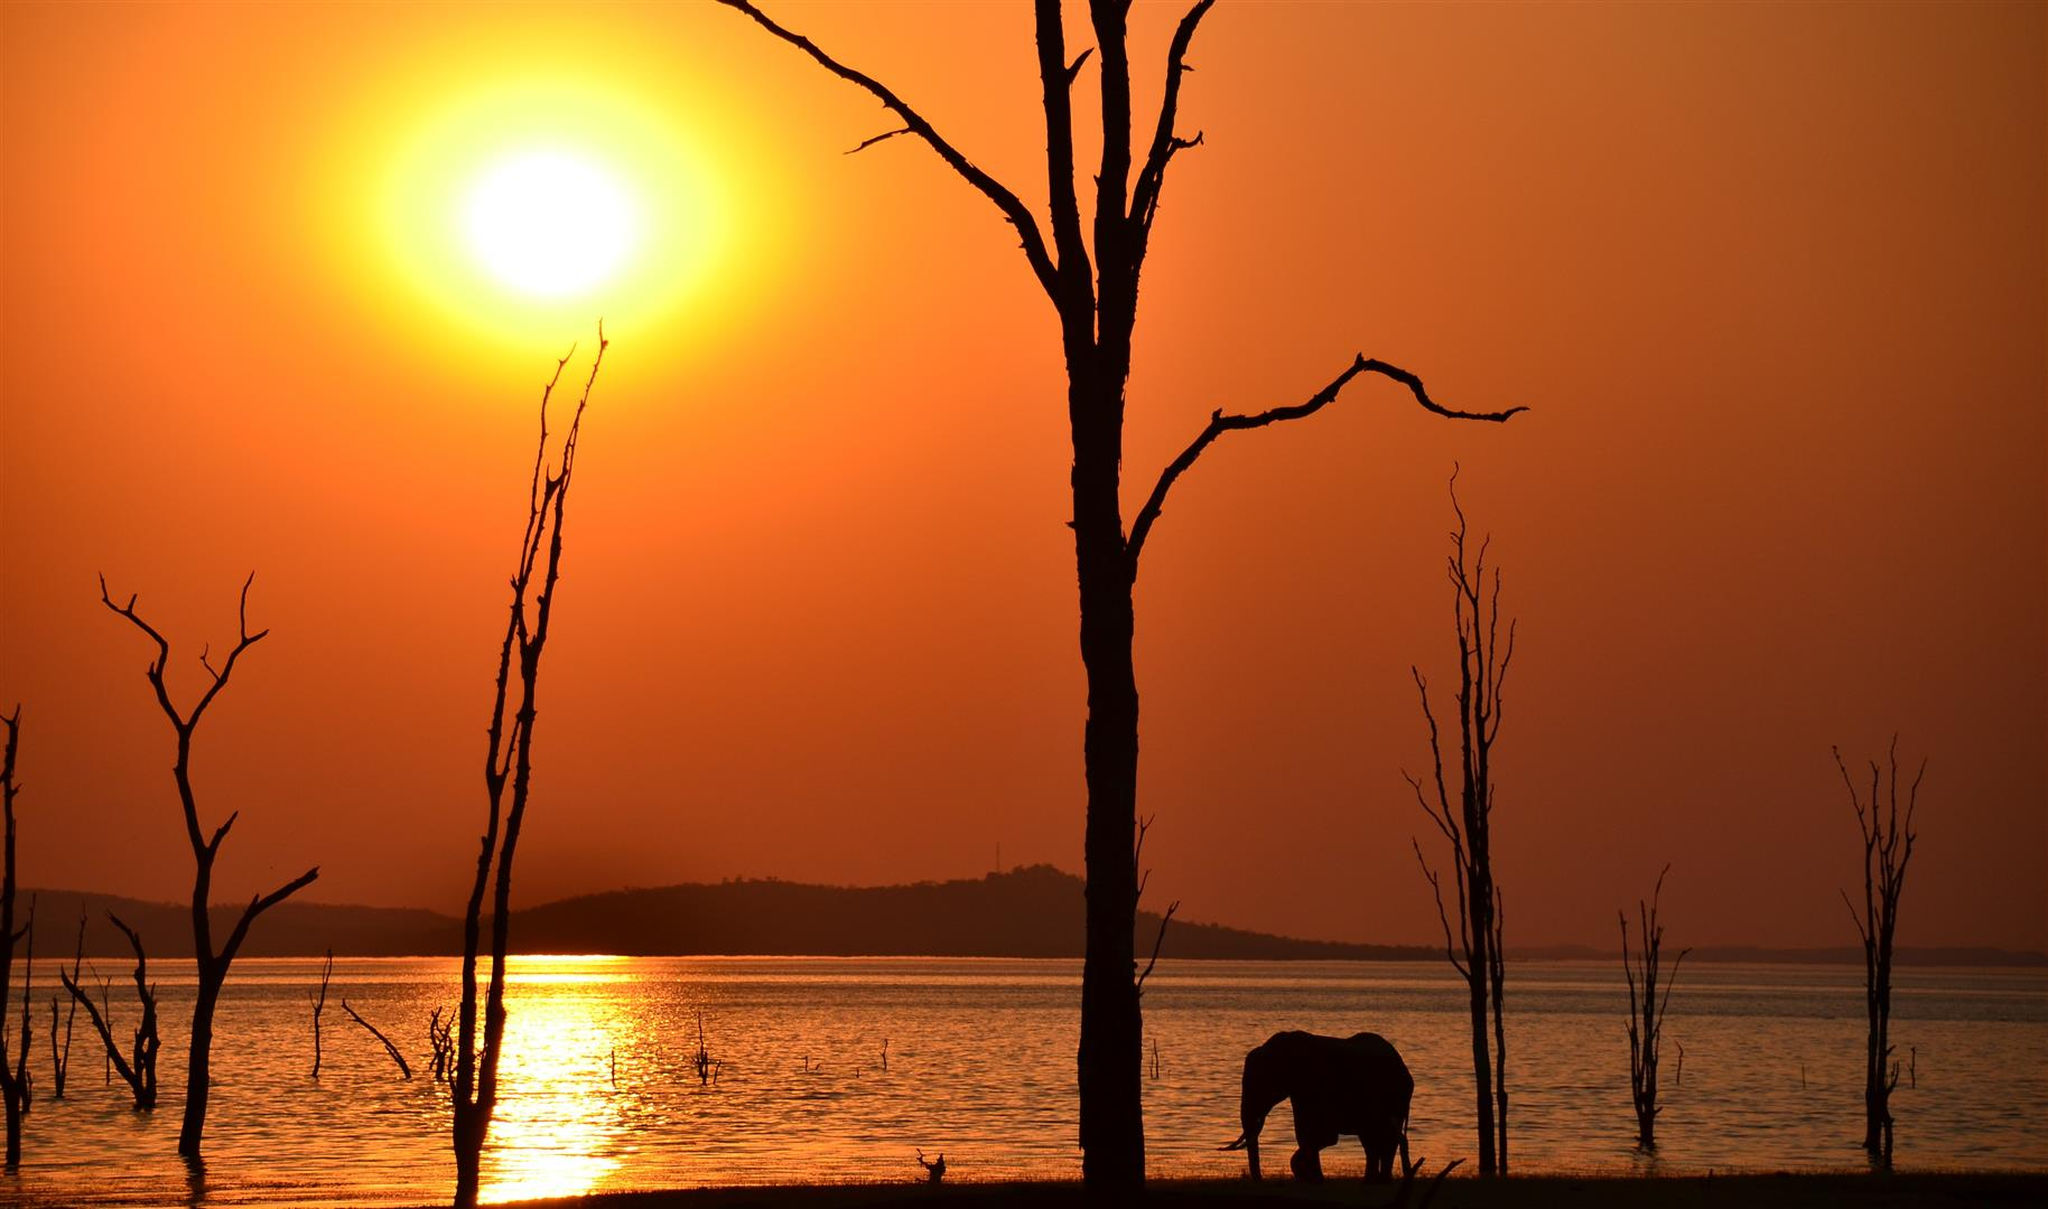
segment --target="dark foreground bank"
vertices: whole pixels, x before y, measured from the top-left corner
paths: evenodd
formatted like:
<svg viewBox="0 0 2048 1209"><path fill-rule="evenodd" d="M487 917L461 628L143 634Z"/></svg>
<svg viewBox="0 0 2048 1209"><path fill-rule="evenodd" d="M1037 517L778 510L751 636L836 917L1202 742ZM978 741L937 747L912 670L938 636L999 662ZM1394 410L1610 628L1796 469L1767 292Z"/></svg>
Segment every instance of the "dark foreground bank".
<svg viewBox="0 0 2048 1209"><path fill-rule="evenodd" d="M1885 1176L1837 1174L1627 1178L1537 1176L1490 1180L1451 1178L1437 1189L1430 1209L1532 1209L1546 1205L1575 1209L1685 1209L1690 1207L1902 1209L1911 1206L2035 1206L2048 1204L2048 1174L1954 1174L1918 1173ZM541 1209L733 1209L786 1206L790 1209L892 1209L896 1207L963 1209L1029 1209L1084 1203L1079 1183L1033 1182L931 1186L912 1184L733 1188L615 1194L522 1203ZM1395 1203L1395 1188L1339 1179L1314 1187L1285 1181L1152 1181L1142 1203L1150 1209L1255 1209L1331 1205L1387 1207ZM1417 1181L1409 1203L1419 1207L1429 1189L1427 1179Z"/></svg>

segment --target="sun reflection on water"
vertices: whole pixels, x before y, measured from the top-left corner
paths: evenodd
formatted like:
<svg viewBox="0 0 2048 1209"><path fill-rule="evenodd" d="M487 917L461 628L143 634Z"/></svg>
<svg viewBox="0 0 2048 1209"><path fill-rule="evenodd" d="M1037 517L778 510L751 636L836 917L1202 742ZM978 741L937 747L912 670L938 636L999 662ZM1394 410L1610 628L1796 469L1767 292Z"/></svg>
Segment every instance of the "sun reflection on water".
<svg viewBox="0 0 2048 1209"><path fill-rule="evenodd" d="M509 1013L499 1078L500 1096L486 1148L481 1199L492 1203L539 1198L579 1196L602 1189L620 1167L630 1109L611 1077L611 1055L634 1040L632 1021L621 1016L605 988L630 979L624 959L603 957L521 958L507 980L520 988L517 1011Z"/></svg>

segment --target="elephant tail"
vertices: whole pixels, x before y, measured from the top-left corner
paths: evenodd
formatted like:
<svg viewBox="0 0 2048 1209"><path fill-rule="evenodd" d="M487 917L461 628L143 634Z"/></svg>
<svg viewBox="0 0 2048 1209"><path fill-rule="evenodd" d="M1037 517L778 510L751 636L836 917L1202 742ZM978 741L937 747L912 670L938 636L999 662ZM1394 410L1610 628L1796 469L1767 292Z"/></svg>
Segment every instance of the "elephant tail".
<svg viewBox="0 0 2048 1209"><path fill-rule="evenodd" d="M1249 1140L1245 1134L1241 1133L1236 1140L1219 1148L1221 1151L1236 1151L1245 1149Z"/></svg>

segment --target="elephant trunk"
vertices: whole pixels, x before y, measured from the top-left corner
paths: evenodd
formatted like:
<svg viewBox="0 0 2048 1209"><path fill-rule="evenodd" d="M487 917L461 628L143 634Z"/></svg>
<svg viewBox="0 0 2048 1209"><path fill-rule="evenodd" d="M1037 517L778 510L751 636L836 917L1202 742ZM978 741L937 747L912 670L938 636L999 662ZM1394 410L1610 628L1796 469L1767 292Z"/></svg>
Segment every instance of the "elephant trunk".
<svg viewBox="0 0 2048 1209"><path fill-rule="evenodd" d="M1247 1155L1250 1178L1255 1181L1262 1179L1259 1145L1259 1140L1265 1119L1270 1111L1271 1106L1260 1107L1255 1101L1246 1100L1241 1111L1242 1132L1239 1139L1228 1149L1243 1149Z"/></svg>
<svg viewBox="0 0 2048 1209"><path fill-rule="evenodd" d="M1289 1082L1276 1065L1274 1051L1270 1042L1249 1052L1245 1060L1240 1100L1241 1137L1237 1145L1247 1152L1250 1178L1256 1181L1261 1178L1259 1139L1265 1120L1282 1099L1290 1098Z"/></svg>

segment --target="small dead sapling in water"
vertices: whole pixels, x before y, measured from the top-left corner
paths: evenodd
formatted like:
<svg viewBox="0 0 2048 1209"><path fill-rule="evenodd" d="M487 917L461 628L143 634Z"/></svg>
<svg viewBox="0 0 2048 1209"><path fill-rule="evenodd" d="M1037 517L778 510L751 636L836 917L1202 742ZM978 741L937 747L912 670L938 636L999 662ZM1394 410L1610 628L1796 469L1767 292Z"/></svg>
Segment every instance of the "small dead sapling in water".
<svg viewBox="0 0 2048 1209"><path fill-rule="evenodd" d="M698 1047L691 1063L697 1074L701 1086L714 1084L722 1067L722 1061L714 1059L708 1052L706 1041L703 1013L700 1009L696 1015Z"/></svg>
<svg viewBox="0 0 2048 1209"><path fill-rule="evenodd" d="M321 1022L333 967L333 957L331 948L326 951L325 962L322 969L317 995L309 991L308 996L312 1006L312 1029L314 1049L311 1077L317 1080L320 1074L322 1059L322 1043Z"/></svg>
<svg viewBox="0 0 2048 1209"><path fill-rule="evenodd" d="M51 1001L52 1020L51 1039L53 1066L53 1099L63 1100L68 1071L71 1043L75 1019L76 1003L72 1002L62 1018L62 1040L60 1049L58 998L53 995ZM83 959L83 947L87 918L86 910L82 907L71 977L76 982L81 974Z"/></svg>
<svg viewBox="0 0 2048 1209"><path fill-rule="evenodd" d="M1662 883L1670 868L1668 864L1658 877L1651 900L1638 902L1641 933L1638 944L1632 947L1625 912L1618 912L1629 1001L1627 1029L1630 1051L1630 1074L1633 1106L1638 1122L1638 1145L1645 1151L1655 1150L1655 1122L1662 1109L1657 1104L1661 1033L1671 991L1679 966L1690 949L1681 950L1667 975L1661 968L1663 927L1658 917ZM1660 979L1665 984L1662 1000L1657 996Z"/></svg>
<svg viewBox="0 0 2048 1209"><path fill-rule="evenodd" d="M121 1076L131 1089L135 1111L153 1111L157 1097L156 1061L160 1044L157 1028L156 988L148 981L145 950L139 934L110 911L107 916L127 938L135 954L136 964L133 977L141 1007L141 1021L134 1031L132 1054L125 1057L112 1035L111 1009L103 1014L76 980L60 970L60 979L75 1002L85 1007L104 1048L109 1066ZM110 980L102 980L102 1003L106 1001Z"/></svg>
<svg viewBox="0 0 2048 1209"><path fill-rule="evenodd" d="M917 1151L917 1161L926 1173L926 1180L929 1184L936 1185L942 1183L946 1172L947 1164L943 1152L939 1153L934 1160L926 1160L920 1147Z"/></svg>
<svg viewBox="0 0 2048 1209"><path fill-rule="evenodd" d="M452 1023L443 1023L444 1008L436 1007L432 1012L427 1026L428 1030L434 1073L434 1081L438 1083L447 1081L451 1072L454 1044L452 1033Z"/></svg>
<svg viewBox="0 0 2048 1209"><path fill-rule="evenodd" d="M1924 758L1902 797L1896 734L1887 752L1888 770L1870 760L1868 789L1860 792L1837 748L1832 751L1854 811L1862 844L1863 902L1860 913L1845 891L1841 894L1858 932L1864 954L1867 1025L1864 1068L1865 1132L1862 1145L1876 1163L1888 1169L1892 1162L1894 1121L1889 1100L1899 1080L1900 1065L1891 1058L1895 1049L1890 1040L1893 953L1897 914L1906 874L1917 836L1913 826L1918 794L1928 764Z"/></svg>

